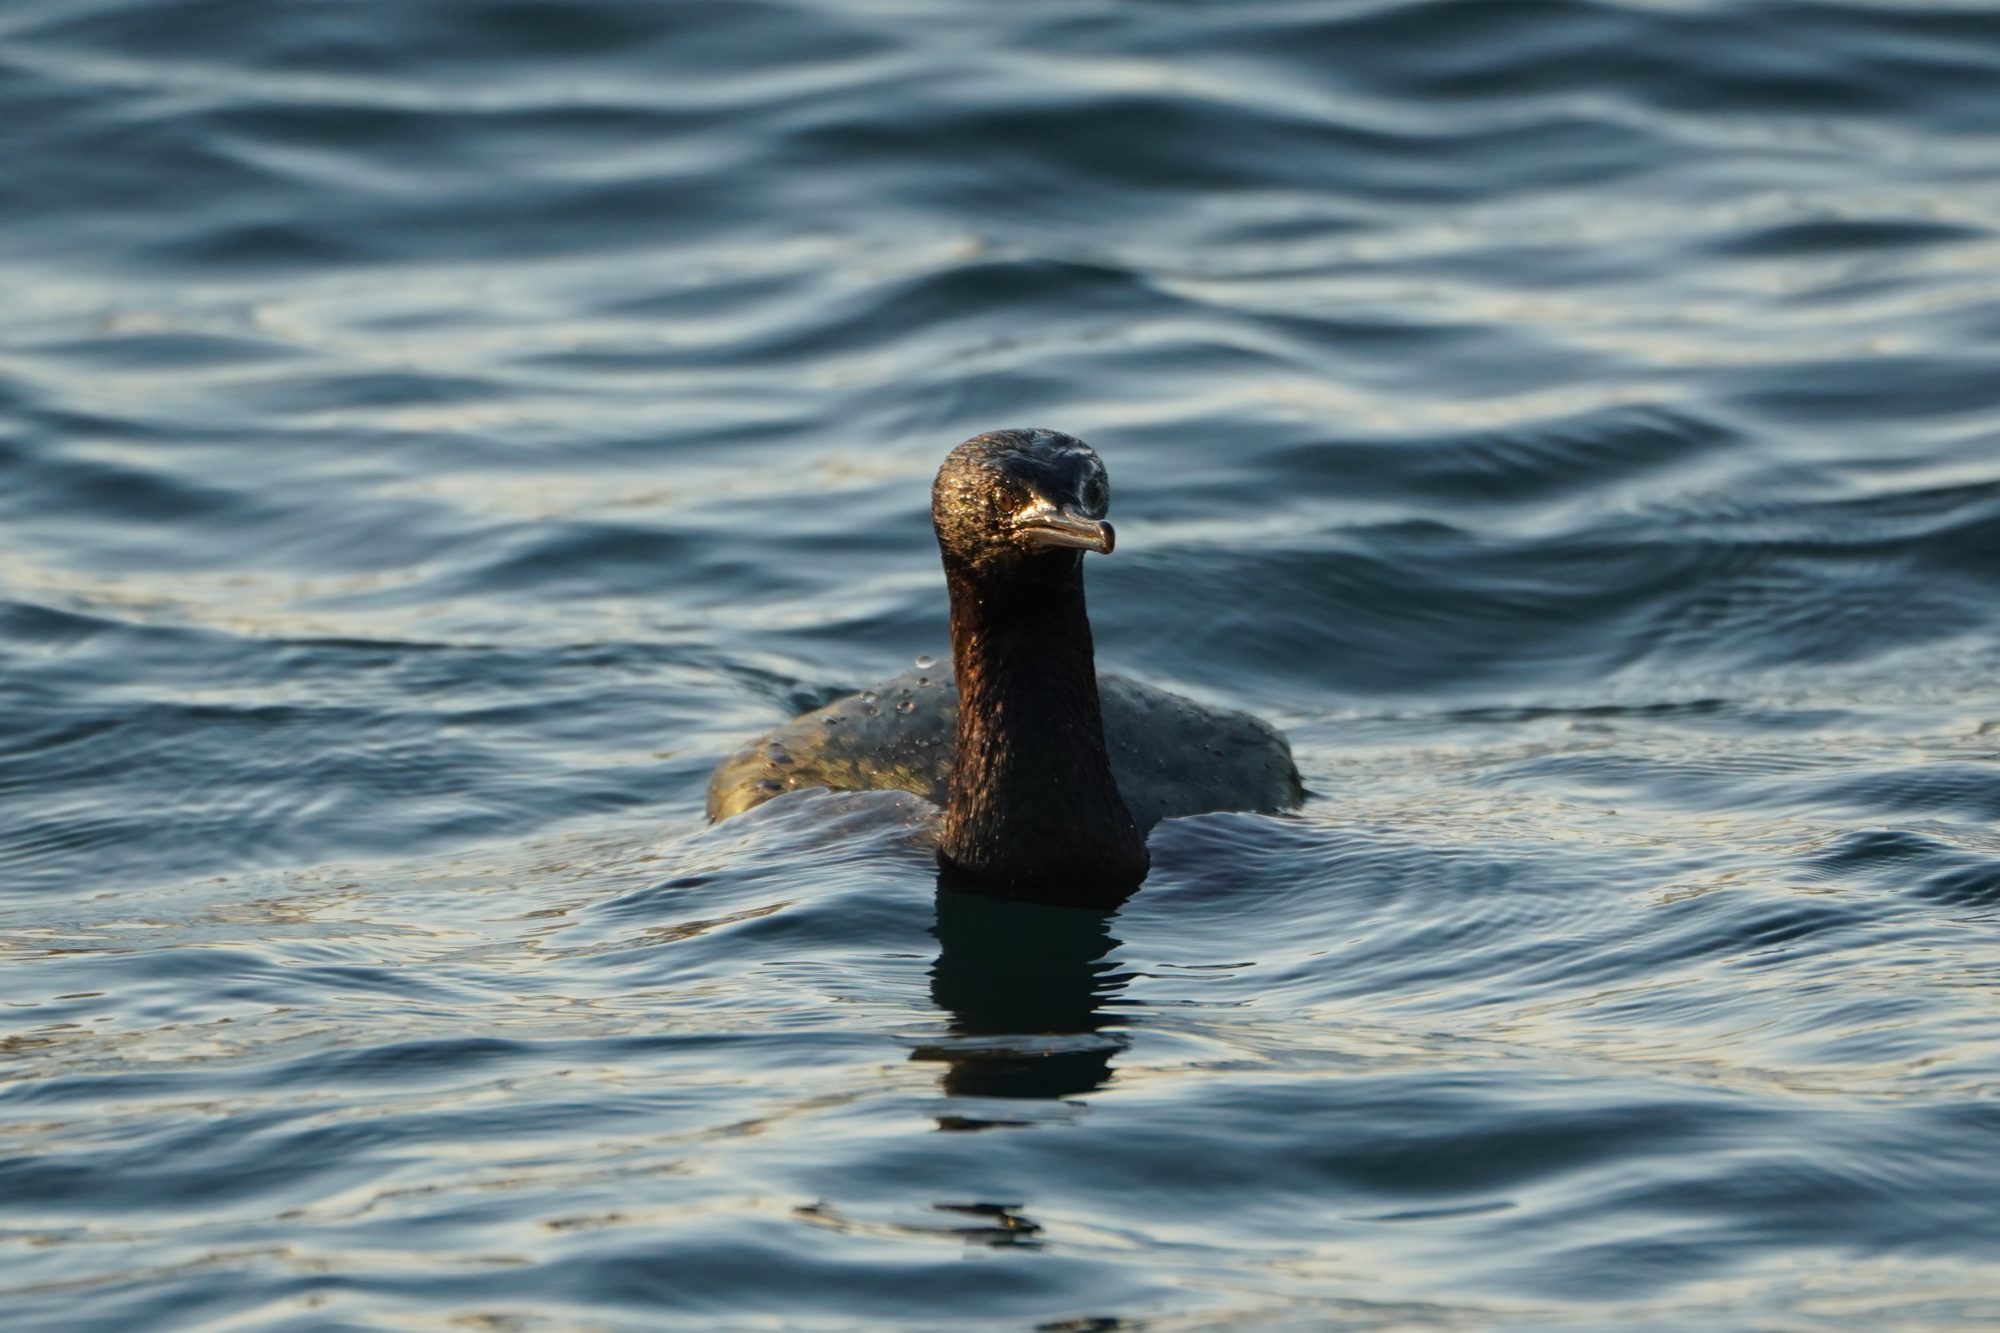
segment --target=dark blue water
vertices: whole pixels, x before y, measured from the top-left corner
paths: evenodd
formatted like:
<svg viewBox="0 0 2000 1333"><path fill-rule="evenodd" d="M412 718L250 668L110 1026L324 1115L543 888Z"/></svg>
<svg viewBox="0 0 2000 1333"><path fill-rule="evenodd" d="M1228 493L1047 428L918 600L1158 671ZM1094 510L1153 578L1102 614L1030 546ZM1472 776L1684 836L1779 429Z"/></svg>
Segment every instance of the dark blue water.
<svg viewBox="0 0 2000 1333"><path fill-rule="evenodd" d="M0 37L0 1323L24 1328L1969 1329L2000 1323L2000 14L1982 0L1385 0L1216 3L666 0L9 0ZM1010 424L1078 432L1111 466L1120 552L1089 569L1103 664L1276 722L1317 795L1298 817L1210 816L1161 826L1147 889L1112 917L939 896L912 802L798 797L709 830L700 815L707 769L750 734L944 646L944 600L925 509L930 472L959 438Z"/></svg>

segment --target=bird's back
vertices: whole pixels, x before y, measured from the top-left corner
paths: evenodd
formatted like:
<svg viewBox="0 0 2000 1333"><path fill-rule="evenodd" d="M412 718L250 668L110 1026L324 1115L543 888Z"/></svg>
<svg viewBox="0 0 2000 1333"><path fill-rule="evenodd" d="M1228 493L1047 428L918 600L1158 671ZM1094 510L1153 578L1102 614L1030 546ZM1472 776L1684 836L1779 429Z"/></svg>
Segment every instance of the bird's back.
<svg viewBox="0 0 2000 1333"><path fill-rule="evenodd" d="M837 790L904 789L943 805L956 745L958 695L948 669L918 669L794 719L722 761L710 781L707 806L710 819L725 819L790 790L821 786ZM1248 713L1217 709L1125 678L1101 674L1098 681L1107 750L1119 791L1139 828L1146 830L1161 819L1220 810L1275 812L1300 805L1305 794L1287 744L1276 730Z"/></svg>

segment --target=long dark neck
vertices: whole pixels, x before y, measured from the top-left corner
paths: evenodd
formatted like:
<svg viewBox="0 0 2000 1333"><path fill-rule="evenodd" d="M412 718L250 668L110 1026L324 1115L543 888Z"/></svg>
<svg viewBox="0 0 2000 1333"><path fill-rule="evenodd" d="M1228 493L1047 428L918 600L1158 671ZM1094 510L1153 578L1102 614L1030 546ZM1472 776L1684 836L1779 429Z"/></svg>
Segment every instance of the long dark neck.
<svg viewBox="0 0 2000 1333"><path fill-rule="evenodd" d="M993 885L1051 901L1100 902L1136 888L1150 864L1143 839L1120 797L1106 751L1079 558L1051 553L994 571L947 567L959 703L956 756L950 780L940 853L947 865Z"/></svg>

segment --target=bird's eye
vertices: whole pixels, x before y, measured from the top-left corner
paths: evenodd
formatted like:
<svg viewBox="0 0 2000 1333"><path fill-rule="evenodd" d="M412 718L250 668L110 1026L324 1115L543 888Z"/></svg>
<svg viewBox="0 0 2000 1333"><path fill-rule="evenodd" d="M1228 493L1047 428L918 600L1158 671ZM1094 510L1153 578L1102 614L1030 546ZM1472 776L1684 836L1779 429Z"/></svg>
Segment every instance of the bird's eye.
<svg viewBox="0 0 2000 1333"><path fill-rule="evenodd" d="M1094 513L1100 513L1105 509L1108 499L1106 486L1102 478L1092 477L1082 487L1080 497L1085 508Z"/></svg>

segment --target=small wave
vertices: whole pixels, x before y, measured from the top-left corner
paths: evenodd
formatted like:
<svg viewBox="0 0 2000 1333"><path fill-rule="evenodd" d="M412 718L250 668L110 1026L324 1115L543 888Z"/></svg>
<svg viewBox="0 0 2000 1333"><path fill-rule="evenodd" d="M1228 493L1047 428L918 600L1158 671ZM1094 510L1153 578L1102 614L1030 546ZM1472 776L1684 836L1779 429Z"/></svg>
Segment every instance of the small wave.
<svg viewBox="0 0 2000 1333"><path fill-rule="evenodd" d="M1763 258L1926 246L1979 238L1986 233L1972 227L1907 219L1884 219L1829 218L1778 223L1714 242L1713 253Z"/></svg>
<svg viewBox="0 0 2000 1333"><path fill-rule="evenodd" d="M1614 485L1621 480L1653 470L1695 463L1711 451L1742 444L1741 435L1718 422L1661 407L1621 407L1572 418L1462 436L1376 442L1346 440L1271 450L1262 461L1283 476L1341 496L1392 494L1415 503L1428 496L1449 504L1528 502Z"/></svg>

